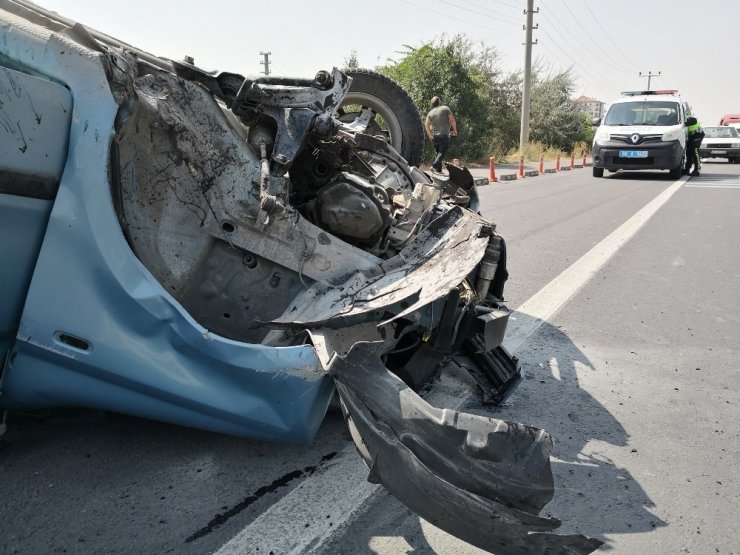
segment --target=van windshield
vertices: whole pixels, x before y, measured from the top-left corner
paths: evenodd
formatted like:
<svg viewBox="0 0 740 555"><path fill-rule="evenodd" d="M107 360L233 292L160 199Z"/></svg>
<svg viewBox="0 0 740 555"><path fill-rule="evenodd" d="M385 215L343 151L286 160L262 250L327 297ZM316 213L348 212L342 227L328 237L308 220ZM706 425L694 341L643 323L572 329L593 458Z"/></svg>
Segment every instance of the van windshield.
<svg viewBox="0 0 740 555"><path fill-rule="evenodd" d="M635 101L633 102L625 102L612 105L608 112L604 121L604 125L621 126L641 125L654 126L664 126L675 125L679 123L679 105L677 102L665 101Z"/></svg>

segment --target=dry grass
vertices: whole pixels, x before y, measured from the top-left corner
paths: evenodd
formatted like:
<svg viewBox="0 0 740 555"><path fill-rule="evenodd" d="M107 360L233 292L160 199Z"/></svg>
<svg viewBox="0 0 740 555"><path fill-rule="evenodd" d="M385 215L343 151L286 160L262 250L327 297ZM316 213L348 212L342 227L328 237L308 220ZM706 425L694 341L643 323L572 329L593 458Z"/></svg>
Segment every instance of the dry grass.
<svg viewBox="0 0 740 555"><path fill-rule="evenodd" d="M555 160L559 152L562 160L570 157L570 152L561 151L555 148L548 148L536 143L529 143L524 151L525 162L538 162L541 154L543 154L546 161ZM497 162L504 163L518 163L520 154L518 150L513 150L501 159L497 158ZM583 151L590 156L590 146L584 143L580 143L574 148L574 152L577 159L581 159Z"/></svg>
<svg viewBox="0 0 740 555"><path fill-rule="evenodd" d="M556 148L549 148L537 143L529 143L525 151L525 163L538 163L540 154L544 154L544 160L552 162L556 159L558 153L560 153L562 163L566 164L570 157L570 152L560 151ZM496 156L496 164L518 164L519 160L519 153L518 149L514 149L504 156ZM574 149L577 164L581 162L584 152L590 159L591 151L591 145L584 143L578 143ZM488 166L488 160L472 160L461 158L459 164L471 168ZM444 161L452 162L454 157L447 156ZM422 166L427 170L429 165L426 161Z"/></svg>

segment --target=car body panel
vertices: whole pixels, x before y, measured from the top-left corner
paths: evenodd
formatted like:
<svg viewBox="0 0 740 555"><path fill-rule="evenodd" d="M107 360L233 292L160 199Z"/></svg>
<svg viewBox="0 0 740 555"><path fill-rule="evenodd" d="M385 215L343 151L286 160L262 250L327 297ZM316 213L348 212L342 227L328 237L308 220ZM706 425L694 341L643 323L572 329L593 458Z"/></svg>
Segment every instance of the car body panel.
<svg viewBox="0 0 740 555"><path fill-rule="evenodd" d="M32 276L52 205L51 201L4 194L0 194L0 251L3 255L3 269L0 273L0 287L3 297L0 307L0 361L5 360L10 346L14 343L30 280Z"/></svg>
<svg viewBox="0 0 740 555"><path fill-rule="evenodd" d="M54 82L14 70L4 66L0 72L0 204L0 252L3 256L3 269L0 273L0 290L3 294L3 301L0 305L0 361L4 360L16 334L27 292L60 178L65 165L73 99L68 89Z"/></svg>
<svg viewBox="0 0 740 555"><path fill-rule="evenodd" d="M31 31L25 21L15 17L14 26L6 32L0 55L16 55L16 62L66 85L74 100L68 155L23 309L15 342L2 378L2 404L3 408L64 405L97 407L227 433L277 441L309 443L319 427L332 394L332 386L310 346L273 348L236 342L214 335L194 321L137 259L127 243L115 213L108 181L110 148L118 110L100 56L68 37L36 27ZM87 350L74 346L88 344Z"/></svg>

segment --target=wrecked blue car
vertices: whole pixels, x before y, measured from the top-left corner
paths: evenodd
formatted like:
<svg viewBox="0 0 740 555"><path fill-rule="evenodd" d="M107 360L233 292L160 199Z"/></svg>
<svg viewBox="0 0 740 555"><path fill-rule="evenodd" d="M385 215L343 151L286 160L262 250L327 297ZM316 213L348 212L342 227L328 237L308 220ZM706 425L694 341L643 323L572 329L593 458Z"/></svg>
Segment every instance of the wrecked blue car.
<svg viewBox="0 0 740 555"><path fill-rule="evenodd" d="M549 534L560 522L538 514L554 493L549 458L553 441L546 432L521 424L431 407L416 392L432 386L441 366L450 361L476 379L486 400L499 401L518 379L518 364L501 346L509 313L502 303L506 269L506 248L494 225L478 215L476 186L468 171L450 165L444 175L417 170L423 137L417 110L397 84L372 72L319 71L311 80L203 72L191 59L181 62L158 58L23 1L0 0L0 331L0 410L69 405L96 408L262 440L304 443L312 440L336 391L355 443L370 469L369 479L382 484L425 519L475 545L501 553L588 553L600 543L583 537Z"/></svg>

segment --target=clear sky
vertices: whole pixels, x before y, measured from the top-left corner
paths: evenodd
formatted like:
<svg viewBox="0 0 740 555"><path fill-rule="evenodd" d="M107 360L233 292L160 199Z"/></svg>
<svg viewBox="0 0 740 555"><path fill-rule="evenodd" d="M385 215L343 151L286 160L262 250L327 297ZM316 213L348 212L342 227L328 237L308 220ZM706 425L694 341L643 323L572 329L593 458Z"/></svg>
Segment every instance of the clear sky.
<svg viewBox="0 0 740 555"><path fill-rule="evenodd" d="M115 3L98 0L36 0L42 6L154 54L175 59L191 54L200 67L254 75L262 71L260 51L271 51L272 73L308 77L320 69L341 66L354 48L362 66L371 68L397 58L404 45L416 46L444 35L464 34L498 50L504 70L522 70L524 55L524 0L282 0L278 1L230 0L129 0ZM651 88L678 88L704 126L717 125L722 113L740 113L740 0L535 0L538 44L534 46L533 56L554 70L572 67L579 80L576 95L592 96L608 103L623 90L645 89L646 81L637 72L661 72L661 77L652 80Z"/></svg>

